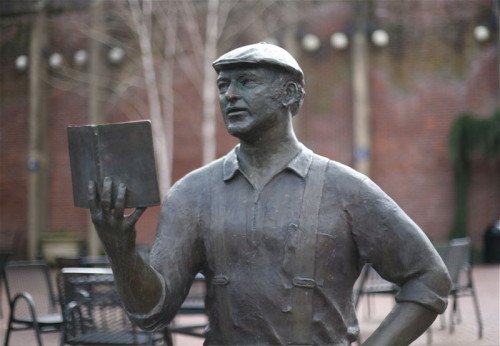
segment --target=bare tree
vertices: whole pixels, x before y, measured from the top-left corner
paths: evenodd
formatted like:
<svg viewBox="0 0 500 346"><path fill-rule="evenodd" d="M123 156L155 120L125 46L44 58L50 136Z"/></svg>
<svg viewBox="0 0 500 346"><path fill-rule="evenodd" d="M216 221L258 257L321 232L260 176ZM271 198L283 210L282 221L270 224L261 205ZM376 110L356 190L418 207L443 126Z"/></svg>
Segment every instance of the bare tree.
<svg viewBox="0 0 500 346"><path fill-rule="evenodd" d="M172 99L168 102L162 102L160 90L167 95L172 95L172 83L168 83L168 80L172 80L173 69L170 61L165 59L157 60L161 62L161 69L163 78L167 83L160 84L161 80L156 79L157 74L155 66L155 61L153 51L153 29L152 25L153 19L153 8L154 2L150 1L143 2L142 8L139 0L129 0L130 9L141 52L141 58L149 107L149 113L152 124L155 147L157 152L156 156L159 173L159 181L160 189L162 194L166 193L171 183L172 159L172 141L167 141L167 136L173 134L172 108L161 109L169 103L173 103ZM170 111L170 114L163 116L164 112ZM174 37L175 42L175 35L169 35ZM167 42L164 46L168 46Z"/></svg>
<svg viewBox="0 0 500 346"><path fill-rule="evenodd" d="M219 0L208 0L206 20L205 41L204 48L203 71L203 124L202 128L203 148L203 164L207 164L216 158L216 106L215 78L211 66L211 62L215 60L217 52L218 28L218 15Z"/></svg>
<svg viewBox="0 0 500 346"><path fill-rule="evenodd" d="M177 72L188 78L195 93L192 99L201 100L202 117L201 130L197 133L202 144L202 164L215 160L217 139L216 127L217 121L215 76L211 64L219 52L232 48L238 42L250 43L272 39L293 51L297 24L305 13L302 9L302 2L270 0L207 0L203 1L179 0L117 0L108 4L108 29L98 38L106 47L121 46L126 52L126 59L112 72L105 75L110 81L101 85L111 88L106 94L107 109L124 108L131 119L150 118L152 122L161 193L165 193L171 184L174 146L174 100L181 96L174 94L174 77ZM70 74L78 81L84 80L78 71L65 69L65 73Z"/></svg>

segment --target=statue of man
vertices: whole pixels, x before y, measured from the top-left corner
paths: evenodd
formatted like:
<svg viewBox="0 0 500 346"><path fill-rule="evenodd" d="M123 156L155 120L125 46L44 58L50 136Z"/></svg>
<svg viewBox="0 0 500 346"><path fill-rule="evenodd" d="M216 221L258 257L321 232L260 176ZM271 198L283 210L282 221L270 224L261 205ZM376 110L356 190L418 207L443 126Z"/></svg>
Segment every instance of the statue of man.
<svg viewBox="0 0 500 346"><path fill-rule="evenodd" d="M102 196L97 195L94 181L88 184L92 218L111 263L118 289L130 318L141 327L149 329L161 328L172 320L185 298L196 274L201 272L207 280L206 308L209 322L205 344L308 344L349 345L357 339L359 332L353 301L353 286L364 264L369 263L386 279L401 286L393 310L366 341L366 345L407 345L425 331L446 307L450 281L444 264L423 232L384 192L365 176L344 165L315 154L297 140L292 125L292 117L299 111L304 95L303 72L294 58L279 46L264 43L245 46L226 53L214 62L222 116L229 133L239 139L239 144L224 157L185 176L170 189L163 203L155 241L147 263L136 253L134 225L145 209L138 209L124 217L126 186L118 185L115 207L111 208L112 179L104 179Z"/></svg>

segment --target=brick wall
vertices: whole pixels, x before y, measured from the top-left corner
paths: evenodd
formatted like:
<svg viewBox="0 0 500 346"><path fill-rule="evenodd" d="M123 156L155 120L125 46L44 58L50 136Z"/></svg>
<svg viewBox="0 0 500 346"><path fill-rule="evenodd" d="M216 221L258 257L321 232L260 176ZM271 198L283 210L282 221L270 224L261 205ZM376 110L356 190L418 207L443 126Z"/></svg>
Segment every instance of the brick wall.
<svg viewBox="0 0 500 346"><path fill-rule="evenodd" d="M441 1L437 6L423 0L416 5L395 8L388 5L400 2L379 1L374 11L373 21L385 27L391 36L389 48L370 48L370 77L372 116L372 178L401 205L406 212L420 225L432 240L445 240L451 228L453 209L453 184L448 152L448 135L452 121L463 112L472 112L481 116L490 116L498 103L498 57L494 39L481 44L473 40L470 34L474 26L491 8L491 1L463 2L461 10L450 14ZM337 51L327 45L331 32L347 28L353 16L349 1L323 2L317 12L311 14L313 19L299 25L302 31L314 33L321 38L323 45L317 53L297 50L296 55L306 74L306 98L302 111L296 118L297 131L300 140L317 152L348 165L352 165L352 104L349 50ZM19 40L26 28L19 24L0 27L1 64L0 102L0 228L18 236L20 240L19 251L23 250L26 229L27 185L26 154L27 147L28 87L27 74L15 71L13 64L15 57L27 50L27 40ZM67 150L66 125L87 123L87 91L83 85L63 83L48 85L50 176L49 229L71 228L85 234L87 226L87 211L72 207L71 183ZM174 181L201 165L201 107L196 89L186 78L178 75L175 86L175 149L173 173ZM481 237L486 226L499 215L499 167L490 165L480 158L473 161L469 213L469 231L475 247L482 248ZM61 16L52 18L53 47L59 47L69 59L72 53L86 44L78 27L88 21L86 15L72 13L70 23ZM159 206L148 210L138 224L138 242L149 244L154 238ZM113 100L107 116L110 121L128 120L137 117L130 102ZM223 155L236 144L236 140L228 135L218 119L218 156ZM248 38L243 44L265 39L257 36ZM18 40L17 49L13 49L13 40ZM142 97L139 91L135 99Z"/></svg>

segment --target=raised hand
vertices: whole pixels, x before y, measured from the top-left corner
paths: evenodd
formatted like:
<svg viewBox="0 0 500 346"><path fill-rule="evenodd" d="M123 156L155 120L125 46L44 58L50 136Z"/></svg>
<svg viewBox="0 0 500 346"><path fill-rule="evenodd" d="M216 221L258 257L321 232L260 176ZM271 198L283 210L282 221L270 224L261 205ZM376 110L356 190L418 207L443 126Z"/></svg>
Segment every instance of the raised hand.
<svg viewBox="0 0 500 346"><path fill-rule="evenodd" d="M116 196L114 205L112 205L113 195L113 181L111 177L106 177L103 182L102 196L98 196L96 183L92 181L89 182L88 189L88 198L90 209L91 217L98 234L108 255L112 258L118 255L127 253L135 249L135 240L136 236L135 229L135 224L144 212L146 208L137 208L129 215L124 215L126 196L126 187L123 183L119 184L116 190Z"/></svg>

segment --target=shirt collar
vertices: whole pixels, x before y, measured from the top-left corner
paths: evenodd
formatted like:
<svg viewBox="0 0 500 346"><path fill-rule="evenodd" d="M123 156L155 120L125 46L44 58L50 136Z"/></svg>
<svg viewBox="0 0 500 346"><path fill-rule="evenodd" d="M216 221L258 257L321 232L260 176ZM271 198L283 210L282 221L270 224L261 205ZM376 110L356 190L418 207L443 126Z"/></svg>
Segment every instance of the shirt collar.
<svg viewBox="0 0 500 346"><path fill-rule="evenodd" d="M301 144L301 151L282 169L290 169L298 175L303 178L305 178L312 161L313 156L313 152L302 144ZM237 153L239 149L239 145L238 145L230 151L226 156L223 163L223 177L224 181L231 179L237 171L241 171L237 157Z"/></svg>

